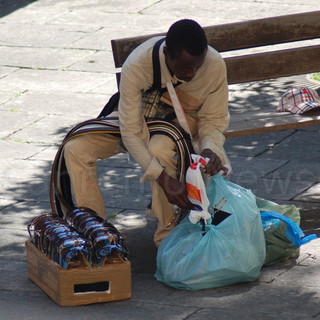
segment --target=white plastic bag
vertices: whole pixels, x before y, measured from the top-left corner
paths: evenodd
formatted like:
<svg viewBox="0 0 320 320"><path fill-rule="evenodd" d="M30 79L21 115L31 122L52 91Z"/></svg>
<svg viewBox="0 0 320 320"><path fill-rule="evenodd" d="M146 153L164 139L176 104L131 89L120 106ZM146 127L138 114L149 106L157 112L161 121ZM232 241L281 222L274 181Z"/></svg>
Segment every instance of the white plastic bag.
<svg viewBox="0 0 320 320"><path fill-rule="evenodd" d="M192 155L193 162L188 169L186 175L186 187L188 195L189 200L197 207L197 210L191 210L189 216L190 221L195 224L201 220L205 223L212 216L208 213L209 201L206 192L206 187L202 175L201 171L201 167L203 167L207 164L208 160L199 155L193 154Z"/></svg>

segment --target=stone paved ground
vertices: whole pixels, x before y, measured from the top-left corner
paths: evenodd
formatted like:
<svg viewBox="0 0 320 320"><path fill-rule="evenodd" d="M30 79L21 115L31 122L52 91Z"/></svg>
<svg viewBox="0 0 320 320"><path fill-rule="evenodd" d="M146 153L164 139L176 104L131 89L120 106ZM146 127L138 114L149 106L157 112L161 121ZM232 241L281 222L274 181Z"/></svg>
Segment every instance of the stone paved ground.
<svg viewBox="0 0 320 320"><path fill-rule="evenodd" d="M193 18L205 26L293 13L320 10L320 1L284 0L246 0L223 1L167 0L106 1L100 0L19 0L0 0L0 151L0 213L0 295L1 319L69 319L73 317L80 319L146 319L240 319L320 319L319 240L315 241L303 247L299 260L264 269L260 280L254 283L194 292L174 290L164 286L154 280L156 250L151 240L156 222L145 217L144 210L150 199L149 185L139 185L140 168L124 154L99 164L101 186L108 199L107 207L114 223L128 235L133 269L133 299L126 301L71 308L60 308L27 279L24 242L27 238L26 225L31 218L45 212L50 212L48 184L52 160L61 141L68 130L78 122L97 115L116 87L110 42L111 39L165 31L176 19ZM230 139L225 144L233 165L231 180L253 190L258 196L281 203L297 205L301 210L302 226L306 233L319 232L320 184L319 127ZM318 84L310 83L305 76L301 76L230 87L230 110L239 104L249 106L266 103L275 105L285 89L295 84L305 84L319 89Z"/></svg>

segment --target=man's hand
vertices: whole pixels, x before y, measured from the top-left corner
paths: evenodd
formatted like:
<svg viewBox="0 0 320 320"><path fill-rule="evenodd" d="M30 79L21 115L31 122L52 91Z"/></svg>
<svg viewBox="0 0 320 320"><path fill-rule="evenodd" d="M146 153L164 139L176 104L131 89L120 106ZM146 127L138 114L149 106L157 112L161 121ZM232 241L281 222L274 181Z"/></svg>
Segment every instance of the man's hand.
<svg viewBox="0 0 320 320"><path fill-rule="evenodd" d="M188 209L194 209L194 206L189 199L187 195L187 192L185 188L177 179L173 178L170 176L163 170L159 177L157 181L162 188L168 200L171 204L174 204L181 208Z"/></svg>
<svg viewBox="0 0 320 320"><path fill-rule="evenodd" d="M226 175L228 171L228 168L224 167L222 164L221 160L216 153L209 149L204 149L201 154L201 156L205 158L209 158L209 160L207 164L204 169L204 173L205 173L210 176L211 176L220 172L221 171L223 171L223 175Z"/></svg>

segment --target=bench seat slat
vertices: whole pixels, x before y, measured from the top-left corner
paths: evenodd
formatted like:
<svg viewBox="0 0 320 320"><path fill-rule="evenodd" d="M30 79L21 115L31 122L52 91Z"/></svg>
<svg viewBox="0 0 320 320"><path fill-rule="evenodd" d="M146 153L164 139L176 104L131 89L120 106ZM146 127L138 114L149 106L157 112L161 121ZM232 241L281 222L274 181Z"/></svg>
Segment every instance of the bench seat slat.
<svg viewBox="0 0 320 320"><path fill-rule="evenodd" d="M320 125L320 113L313 115L297 115L286 113L274 113L271 115L263 116L259 115L253 116L252 114L248 114L244 117L233 116L231 113L231 120L230 125L228 129L225 133L225 136L228 138L258 134L284 130L303 128L316 125Z"/></svg>

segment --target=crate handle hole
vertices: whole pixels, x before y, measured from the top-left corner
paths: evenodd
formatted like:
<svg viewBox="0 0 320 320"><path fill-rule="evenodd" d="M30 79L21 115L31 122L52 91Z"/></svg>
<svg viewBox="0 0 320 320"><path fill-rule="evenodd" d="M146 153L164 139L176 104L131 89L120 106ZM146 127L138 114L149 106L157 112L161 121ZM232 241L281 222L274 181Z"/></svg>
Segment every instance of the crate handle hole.
<svg viewBox="0 0 320 320"><path fill-rule="evenodd" d="M77 294L81 294L97 292L105 292L110 293L110 285L109 281L102 281L104 282L99 282L84 284L75 284L74 287L74 293Z"/></svg>

